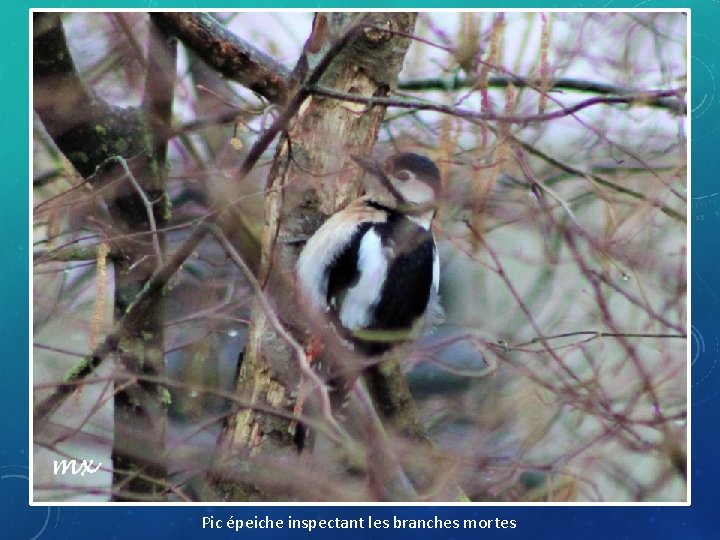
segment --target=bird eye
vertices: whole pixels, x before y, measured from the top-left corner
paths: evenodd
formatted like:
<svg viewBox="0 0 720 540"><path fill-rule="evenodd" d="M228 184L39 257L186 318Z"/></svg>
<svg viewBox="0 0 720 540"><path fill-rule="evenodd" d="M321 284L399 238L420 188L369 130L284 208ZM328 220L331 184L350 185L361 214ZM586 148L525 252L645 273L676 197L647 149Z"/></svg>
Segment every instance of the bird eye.
<svg viewBox="0 0 720 540"><path fill-rule="evenodd" d="M405 182L411 178L411 176L409 172L405 170L400 170L402 171L397 172L395 176L398 180Z"/></svg>

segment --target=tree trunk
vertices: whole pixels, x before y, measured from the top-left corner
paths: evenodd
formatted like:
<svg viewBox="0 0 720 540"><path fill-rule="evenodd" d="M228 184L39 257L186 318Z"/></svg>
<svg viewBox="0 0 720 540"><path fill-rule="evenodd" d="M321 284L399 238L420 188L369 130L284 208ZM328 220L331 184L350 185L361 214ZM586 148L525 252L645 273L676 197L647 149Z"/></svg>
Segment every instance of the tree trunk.
<svg viewBox="0 0 720 540"><path fill-rule="evenodd" d="M385 112L385 107L370 107L311 96L305 102L278 146L273 166L268 179L265 203L265 219L259 281L284 323L291 328L303 327L293 306L293 269L298 253L298 240L305 239L316 230L323 219L355 199L361 192L360 175L350 158L352 154L367 154L375 141ZM294 493L271 493L267 487L273 471L263 469L258 463L297 454L295 424L285 416L269 414L259 409L272 409L293 413L302 373L296 356L287 342L274 331L263 310L255 308L244 357L237 381L237 396L257 408L242 408L229 420L221 437L220 458L217 463L218 484L225 498L235 500L294 498ZM366 17L361 31L333 61L318 84L335 90L367 96L386 96L396 81L410 40L379 29L387 29L404 34L413 34L415 13L376 13ZM302 84L305 74L316 66L336 41L360 16L352 13L316 14L313 29L295 73L297 83Z"/></svg>
<svg viewBox="0 0 720 540"><path fill-rule="evenodd" d="M157 381L165 373L164 360L164 290L159 290L141 319L132 328L128 328L118 351L120 369L139 376L140 381L129 381L122 377L115 380L113 467L113 499L120 501L163 500L166 489L165 444L167 413L170 393L163 385L141 380L145 374ZM155 223L151 223L148 208L141 206L137 191L125 181L126 192L117 194L111 203L110 210L132 240L125 243L126 256L116 263L115 318L119 320L162 262L158 258L163 257L166 250L163 230L169 219L169 205L166 192L167 175L166 157L175 82L176 42L160 26L151 22L148 46L148 65L143 106L144 118L150 133L151 146L149 160L143 167L137 169L137 180L151 206Z"/></svg>
<svg viewBox="0 0 720 540"><path fill-rule="evenodd" d="M81 79L69 50L60 16L56 13L35 13L33 17L33 74L34 108L53 140L79 173L96 189L102 188L111 219L110 229L115 277L114 317L120 321L154 273L164 255L163 227L169 219L169 207L165 189L166 178L165 159L175 79L175 46L159 28L152 27L149 48L145 100L141 109L115 107L102 100ZM116 352L118 376L115 382L113 460L113 493L115 500L159 500L166 489L166 471L163 464L166 410L169 395L165 387L155 382L164 375L164 328L163 291L158 287L146 300L142 315L128 322L105 352ZM100 363L85 359L75 370L87 374ZM143 375L151 375L154 382L143 381ZM61 388L60 398L69 390Z"/></svg>

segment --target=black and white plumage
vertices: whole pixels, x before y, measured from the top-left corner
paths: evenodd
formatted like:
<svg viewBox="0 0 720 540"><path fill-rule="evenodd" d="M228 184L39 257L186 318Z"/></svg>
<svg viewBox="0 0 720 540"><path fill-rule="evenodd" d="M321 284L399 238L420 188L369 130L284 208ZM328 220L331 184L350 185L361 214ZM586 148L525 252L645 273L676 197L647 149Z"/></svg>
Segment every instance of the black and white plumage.
<svg viewBox="0 0 720 540"><path fill-rule="evenodd" d="M439 170L429 158L413 153L402 153L390 157L382 165L365 158L353 157L371 176L376 185L368 194L329 218L307 242L297 261L296 276L301 293L316 310L329 316L358 350L366 354L380 354L399 342L406 341L428 320L440 317L442 313L438 300L440 269L437 249L431 229L440 182Z"/></svg>

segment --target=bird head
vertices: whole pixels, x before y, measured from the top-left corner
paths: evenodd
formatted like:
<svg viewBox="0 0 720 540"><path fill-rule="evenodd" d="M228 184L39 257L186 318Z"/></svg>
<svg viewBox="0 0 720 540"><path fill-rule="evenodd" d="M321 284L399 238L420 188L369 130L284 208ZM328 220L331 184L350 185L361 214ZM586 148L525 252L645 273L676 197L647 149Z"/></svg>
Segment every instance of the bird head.
<svg viewBox="0 0 720 540"><path fill-rule="evenodd" d="M439 170L432 160L424 156L414 153L399 153L389 157L381 163L368 158L352 155L354 161L380 183L389 196L389 202L391 206L409 214L434 214L437 200L439 196L441 181Z"/></svg>

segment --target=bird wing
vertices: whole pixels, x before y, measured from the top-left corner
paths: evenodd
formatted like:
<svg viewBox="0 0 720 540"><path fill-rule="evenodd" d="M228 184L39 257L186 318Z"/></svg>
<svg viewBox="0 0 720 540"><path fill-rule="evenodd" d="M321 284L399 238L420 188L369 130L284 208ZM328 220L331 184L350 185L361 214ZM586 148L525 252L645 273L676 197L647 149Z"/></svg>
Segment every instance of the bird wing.
<svg viewBox="0 0 720 540"><path fill-rule="evenodd" d="M361 228L365 228L365 223L372 223L385 220L387 216L384 212L369 206L362 199L353 203L343 210L330 217L315 233L307 242L300 254L295 269L298 284L301 294L316 310L323 311L330 306L328 292L330 270L351 243L353 238Z"/></svg>
<svg viewBox="0 0 720 540"><path fill-rule="evenodd" d="M329 269L327 302L343 327L352 332L356 343L368 342L366 350L376 352L387 349L392 343L406 340L410 335L416 323L426 311L435 280L437 254L431 233L400 214L390 214L387 221L361 224Z"/></svg>
<svg viewBox="0 0 720 540"><path fill-rule="evenodd" d="M433 285L437 254L433 237L430 232L404 217L396 222L390 221L386 224L376 225L377 229L387 229L387 233L380 232L390 248L391 258L389 262L387 275L379 301L374 310L372 329L385 330L411 329L419 318L423 316L427 307Z"/></svg>

